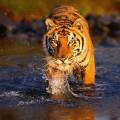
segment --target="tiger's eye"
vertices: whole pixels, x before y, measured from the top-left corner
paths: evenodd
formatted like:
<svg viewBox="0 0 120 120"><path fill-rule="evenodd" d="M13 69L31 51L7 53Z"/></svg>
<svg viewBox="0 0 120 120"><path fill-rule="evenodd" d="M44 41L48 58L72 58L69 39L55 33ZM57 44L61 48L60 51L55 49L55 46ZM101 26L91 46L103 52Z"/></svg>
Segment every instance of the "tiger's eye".
<svg viewBox="0 0 120 120"><path fill-rule="evenodd" d="M56 46L57 48L57 42L52 40L50 43L51 47L55 48Z"/></svg>
<svg viewBox="0 0 120 120"><path fill-rule="evenodd" d="M80 31L81 30L81 26L80 25L77 27Z"/></svg>
<svg viewBox="0 0 120 120"><path fill-rule="evenodd" d="M69 43L70 45L74 44L75 41L73 36L69 41L68 45Z"/></svg>

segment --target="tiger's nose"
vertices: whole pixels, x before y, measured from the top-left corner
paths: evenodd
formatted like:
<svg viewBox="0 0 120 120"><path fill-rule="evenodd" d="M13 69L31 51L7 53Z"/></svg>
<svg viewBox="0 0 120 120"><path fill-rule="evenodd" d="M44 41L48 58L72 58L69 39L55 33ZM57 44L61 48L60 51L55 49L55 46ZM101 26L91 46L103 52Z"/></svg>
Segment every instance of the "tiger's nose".
<svg viewBox="0 0 120 120"><path fill-rule="evenodd" d="M70 61L69 60L65 58L60 58L62 59L58 59L57 62L59 64L64 64L62 63L66 64L70 64Z"/></svg>
<svg viewBox="0 0 120 120"><path fill-rule="evenodd" d="M64 64L64 61L67 59L65 58L58 58L63 62Z"/></svg>
<svg viewBox="0 0 120 120"><path fill-rule="evenodd" d="M71 54L66 54L64 51L63 54L59 54L58 57L58 58L61 62L62 63L67 63L68 59L70 58Z"/></svg>
<svg viewBox="0 0 120 120"><path fill-rule="evenodd" d="M57 62L57 64L63 64L65 61L65 59L58 59Z"/></svg>

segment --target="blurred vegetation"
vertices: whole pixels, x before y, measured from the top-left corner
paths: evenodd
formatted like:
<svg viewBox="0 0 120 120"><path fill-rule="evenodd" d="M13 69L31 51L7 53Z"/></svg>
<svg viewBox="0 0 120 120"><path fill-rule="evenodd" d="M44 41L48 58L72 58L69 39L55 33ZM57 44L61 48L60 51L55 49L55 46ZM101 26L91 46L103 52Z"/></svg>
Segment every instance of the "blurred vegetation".
<svg viewBox="0 0 120 120"><path fill-rule="evenodd" d="M81 14L84 15L90 26L90 30L92 38L94 45L100 45L103 40L103 44L107 44L109 46L118 46L118 43L120 43L120 26L120 0L103 0L105 1L97 0L91 0L93 1L87 0L33 0L0 0L0 56L15 54L19 54L39 52L42 38L43 34L44 34L45 28L42 18L46 17L49 13L49 11L57 5L65 4L67 5L71 5L78 9Z"/></svg>
<svg viewBox="0 0 120 120"><path fill-rule="evenodd" d="M72 5L73 6L77 8L82 15L85 15L89 13L98 14L104 14L119 13L120 11L120 0L103 0L105 1L97 0L91 0L93 1L87 0L50 0L31 0L0 0L0 12L1 10L5 12L7 11L7 14L13 14L8 16L13 16L17 19L25 17L26 18L33 19L40 18L46 16L49 12L50 9L57 5L64 4Z"/></svg>

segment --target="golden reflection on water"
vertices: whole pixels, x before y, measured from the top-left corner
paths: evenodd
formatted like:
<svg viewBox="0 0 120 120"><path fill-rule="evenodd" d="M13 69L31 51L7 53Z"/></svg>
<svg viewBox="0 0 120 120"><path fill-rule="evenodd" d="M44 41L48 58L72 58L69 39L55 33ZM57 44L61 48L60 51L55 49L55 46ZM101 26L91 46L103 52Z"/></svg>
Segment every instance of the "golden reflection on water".
<svg viewBox="0 0 120 120"><path fill-rule="evenodd" d="M17 120L18 116L17 118L17 113L16 109L11 109L13 108L9 109L11 108L0 108L0 120Z"/></svg>
<svg viewBox="0 0 120 120"><path fill-rule="evenodd" d="M27 109L27 113L25 109L11 108L1 108L0 111L0 120L19 120L23 119L27 120L29 117L29 120L35 120L35 117L38 120L95 120L95 117L93 108L90 106L85 105L80 107L81 108L66 108L61 106L57 106L53 105L54 106L45 106L41 109L37 110L35 114L34 108L34 106L31 112L31 109Z"/></svg>
<svg viewBox="0 0 120 120"><path fill-rule="evenodd" d="M53 107L49 110L47 114L48 118L48 120L95 120L94 112L92 107L90 106L83 106L79 108L65 108L57 106L58 107Z"/></svg>

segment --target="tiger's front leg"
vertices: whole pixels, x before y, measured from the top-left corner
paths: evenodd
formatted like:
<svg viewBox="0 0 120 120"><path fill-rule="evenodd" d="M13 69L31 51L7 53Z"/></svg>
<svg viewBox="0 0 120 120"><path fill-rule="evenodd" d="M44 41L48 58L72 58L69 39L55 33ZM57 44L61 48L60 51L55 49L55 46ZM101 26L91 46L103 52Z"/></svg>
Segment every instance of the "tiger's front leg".
<svg viewBox="0 0 120 120"><path fill-rule="evenodd" d="M86 86L90 86L95 84L95 65L94 56L92 55L88 65L83 72L83 84Z"/></svg>
<svg viewBox="0 0 120 120"><path fill-rule="evenodd" d="M79 67L78 67L73 70L73 74L76 79L78 80L82 80L83 81L83 85L88 86L96 84L95 83L95 67L94 56L92 55L88 65L84 70L80 70L82 69Z"/></svg>
<svg viewBox="0 0 120 120"><path fill-rule="evenodd" d="M57 95L63 95L67 93L68 93L68 87L69 87L67 79L67 75L63 72L56 68L49 66L47 66L45 70L46 75L48 82L48 90L47 91L52 94Z"/></svg>

